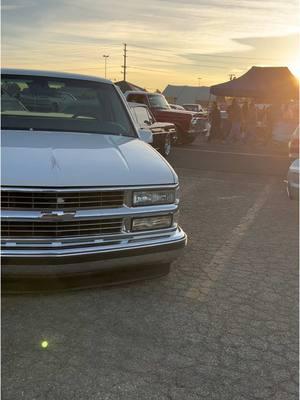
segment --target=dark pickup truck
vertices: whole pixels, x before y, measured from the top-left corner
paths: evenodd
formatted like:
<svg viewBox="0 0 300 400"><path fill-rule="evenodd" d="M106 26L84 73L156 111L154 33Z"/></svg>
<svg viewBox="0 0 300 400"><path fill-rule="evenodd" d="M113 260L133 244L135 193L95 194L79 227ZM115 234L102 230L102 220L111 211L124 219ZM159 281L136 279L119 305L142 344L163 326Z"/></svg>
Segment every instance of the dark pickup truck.
<svg viewBox="0 0 300 400"><path fill-rule="evenodd" d="M125 93L126 101L137 103L146 104L158 122L167 122L172 123L176 126L177 134L177 144L183 144L192 143L197 136L205 131L205 118L202 117L192 112L172 109L163 95L158 93L152 93L140 91L129 91Z"/></svg>

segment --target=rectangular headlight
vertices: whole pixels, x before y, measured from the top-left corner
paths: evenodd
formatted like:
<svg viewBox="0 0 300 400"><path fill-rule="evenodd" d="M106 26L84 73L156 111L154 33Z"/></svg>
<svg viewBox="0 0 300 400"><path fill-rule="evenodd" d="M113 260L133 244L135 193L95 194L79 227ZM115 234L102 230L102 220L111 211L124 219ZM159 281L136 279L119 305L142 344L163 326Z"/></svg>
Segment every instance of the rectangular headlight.
<svg viewBox="0 0 300 400"><path fill-rule="evenodd" d="M169 228L172 224L172 215L161 215L163 216L159 216L140 218L134 218L132 221L132 231L143 231L157 229Z"/></svg>
<svg viewBox="0 0 300 400"><path fill-rule="evenodd" d="M171 190L158 190L144 191L134 192L133 195L133 205L136 206L159 205L160 204L170 204L175 203L176 198L175 194L175 190Z"/></svg>

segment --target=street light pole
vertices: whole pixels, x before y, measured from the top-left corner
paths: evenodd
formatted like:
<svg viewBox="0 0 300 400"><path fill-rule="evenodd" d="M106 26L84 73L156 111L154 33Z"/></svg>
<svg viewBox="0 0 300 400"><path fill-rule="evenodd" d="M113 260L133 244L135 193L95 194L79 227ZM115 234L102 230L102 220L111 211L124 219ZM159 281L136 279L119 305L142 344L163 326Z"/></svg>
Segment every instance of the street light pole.
<svg viewBox="0 0 300 400"><path fill-rule="evenodd" d="M109 55L103 55L103 57L105 61L105 79L107 76L107 60L109 57Z"/></svg>

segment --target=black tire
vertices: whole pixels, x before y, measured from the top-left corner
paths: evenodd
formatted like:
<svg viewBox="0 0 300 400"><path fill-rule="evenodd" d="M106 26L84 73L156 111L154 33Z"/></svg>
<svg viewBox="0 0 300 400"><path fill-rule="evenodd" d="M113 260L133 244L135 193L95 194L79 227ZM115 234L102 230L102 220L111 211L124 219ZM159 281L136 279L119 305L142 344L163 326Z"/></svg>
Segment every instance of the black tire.
<svg viewBox="0 0 300 400"><path fill-rule="evenodd" d="M176 143L176 145L180 145L191 144L196 138L196 136L190 136L186 133L183 132L177 128L178 139Z"/></svg>
<svg viewBox="0 0 300 400"><path fill-rule="evenodd" d="M183 144L189 144L193 143L196 138L195 136L188 136L184 138L184 140Z"/></svg>
<svg viewBox="0 0 300 400"><path fill-rule="evenodd" d="M184 134L178 127L177 130L177 139L175 145L181 145L185 144L186 140L186 134Z"/></svg>
<svg viewBox="0 0 300 400"><path fill-rule="evenodd" d="M163 138L161 147L160 151L162 155L166 157L170 155L171 149L171 145L172 139L170 133L166 133Z"/></svg>

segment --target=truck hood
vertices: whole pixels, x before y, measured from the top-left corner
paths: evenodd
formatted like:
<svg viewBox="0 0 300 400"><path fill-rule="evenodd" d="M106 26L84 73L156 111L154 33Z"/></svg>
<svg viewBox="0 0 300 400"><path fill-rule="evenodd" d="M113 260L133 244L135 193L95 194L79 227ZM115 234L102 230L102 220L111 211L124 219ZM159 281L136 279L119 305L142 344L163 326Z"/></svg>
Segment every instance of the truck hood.
<svg viewBox="0 0 300 400"><path fill-rule="evenodd" d="M175 125L173 123L165 122L156 122L154 123L150 126L151 131L153 129L161 128L162 129L175 129Z"/></svg>
<svg viewBox="0 0 300 400"><path fill-rule="evenodd" d="M171 115L179 115L184 118L184 117L189 118L193 117L197 113L185 110L181 110L169 109L168 110L166 109L158 108L154 110L161 113L165 113Z"/></svg>
<svg viewBox="0 0 300 400"><path fill-rule="evenodd" d="M177 180L176 174L164 158L149 145L136 138L98 134L64 132L28 131L3 130L2 135L2 186L40 187L96 187L174 184Z"/></svg>

